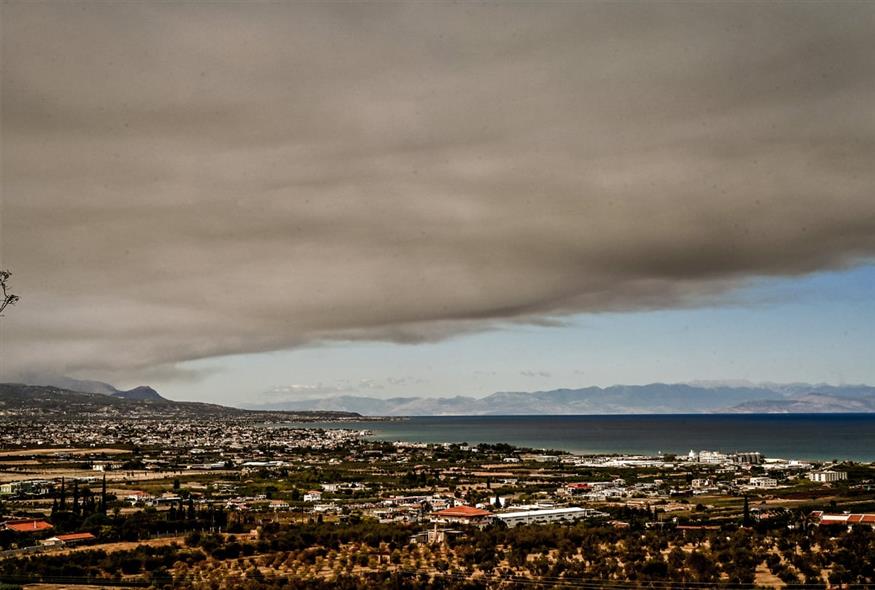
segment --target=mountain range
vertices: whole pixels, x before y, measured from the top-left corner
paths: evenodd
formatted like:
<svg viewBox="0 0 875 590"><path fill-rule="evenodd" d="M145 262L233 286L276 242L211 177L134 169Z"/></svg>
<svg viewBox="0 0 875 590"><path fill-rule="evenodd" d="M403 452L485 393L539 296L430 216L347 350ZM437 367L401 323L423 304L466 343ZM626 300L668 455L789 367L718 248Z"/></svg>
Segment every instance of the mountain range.
<svg viewBox="0 0 875 590"><path fill-rule="evenodd" d="M273 412L292 412L303 416L311 413L349 417L360 414L366 416L481 415L677 414L689 413L875 413L875 387L863 385L788 384L733 382L696 382L677 384L622 385L527 392L499 392L483 397L460 396L446 397L403 397L383 398L349 395L246 405L243 409L193 402L178 402L166 399L148 385L124 390L105 382L54 377L29 380L28 385L0 384L0 408L23 407L38 409L41 405L54 408L75 407L81 412L106 411L118 412L146 410L174 414L221 414L250 411Z"/></svg>
<svg viewBox="0 0 875 590"><path fill-rule="evenodd" d="M36 377L27 380L27 385L49 387L81 393L103 394L122 399L135 400L169 401L152 388L148 386L139 386L129 390L121 390L108 383L92 380L80 380L67 377Z"/></svg>
<svg viewBox="0 0 875 590"><path fill-rule="evenodd" d="M407 397L381 398L346 395L315 399L307 399L246 406L253 409L269 410L323 410L348 411L374 416L461 415L533 415L622 414L735 413L824 413L875 412L875 387L860 385L839 386L803 384L732 384L706 383L672 384L655 383L647 385L617 385L603 388L595 387L528 392L499 392L480 398L464 396L446 397Z"/></svg>

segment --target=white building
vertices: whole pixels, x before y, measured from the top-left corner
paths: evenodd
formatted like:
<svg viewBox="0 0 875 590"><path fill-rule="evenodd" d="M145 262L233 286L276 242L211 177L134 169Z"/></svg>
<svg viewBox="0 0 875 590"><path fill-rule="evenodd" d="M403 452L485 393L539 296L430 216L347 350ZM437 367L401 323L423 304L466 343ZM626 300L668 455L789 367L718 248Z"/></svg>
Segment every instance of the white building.
<svg viewBox="0 0 875 590"><path fill-rule="evenodd" d="M303 495L303 502L320 502L322 498L322 492L319 490L311 490Z"/></svg>
<svg viewBox="0 0 875 590"><path fill-rule="evenodd" d="M825 483L847 480L847 472L842 472L830 470L823 471L816 471L808 474L809 479L814 482Z"/></svg>
<svg viewBox="0 0 875 590"><path fill-rule="evenodd" d="M93 471L105 472L120 469L122 464L117 462L107 461L94 461L91 467Z"/></svg>
<svg viewBox="0 0 875 590"><path fill-rule="evenodd" d="M541 510L530 510L495 514L495 518L504 522L507 526L512 528L517 526L529 524L544 524L556 522L572 522L583 518L606 517L608 515L599 511L586 508L572 507L570 508L564 508Z"/></svg>
<svg viewBox="0 0 875 590"><path fill-rule="evenodd" d="M778 487L778 483L776 479L768 477L751 477L749 481L749 485L754 488L765 489Z"/></svg>
<svg viewBox="0 0 875 590"><path fill-rule="evenodd" d="M760 452L737 452L731 456L731 462L746 465L758 465L764 463L764 458Z"/></svg>
<svg viewBox="0 0 875 590"><path fill-rule="evenodd" d="M711 464L719 464L725 462L728 456L723 453L715 451L711 451L703 450L698 453L698 462L702 463Z"/></svg>

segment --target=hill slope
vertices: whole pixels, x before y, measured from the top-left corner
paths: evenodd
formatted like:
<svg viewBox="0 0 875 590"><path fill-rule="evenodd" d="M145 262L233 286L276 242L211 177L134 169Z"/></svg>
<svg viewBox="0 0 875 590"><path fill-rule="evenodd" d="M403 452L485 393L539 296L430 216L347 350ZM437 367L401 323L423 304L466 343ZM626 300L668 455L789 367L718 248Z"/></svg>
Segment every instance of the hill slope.
<svg viewBox="0 0 875 590"><path fill-rule="evenodd" d="M354 418L359 414L347 412L322 412L302 411L294 412L256 411L196 402L182 402L167 400L149 387L136 388L120 396L101 393L71 391L57 387L11 383L0 383L0 417L19 416L64 418L75 419L91 417L117 417L126 418L144 416L167 418L224 418L235 417L272 418L291 420Z"/></svg>
<svg viewBox="0 0 875 590"><path fill-rule="evenodd" d="M165 400L159 393L149 386L139 386L129 390L121 390L108 383L92 380L82 380L65 377L40 377L28 380L28 385L51 387L74 392L102 394L119 398L138 400Z"/></svg>

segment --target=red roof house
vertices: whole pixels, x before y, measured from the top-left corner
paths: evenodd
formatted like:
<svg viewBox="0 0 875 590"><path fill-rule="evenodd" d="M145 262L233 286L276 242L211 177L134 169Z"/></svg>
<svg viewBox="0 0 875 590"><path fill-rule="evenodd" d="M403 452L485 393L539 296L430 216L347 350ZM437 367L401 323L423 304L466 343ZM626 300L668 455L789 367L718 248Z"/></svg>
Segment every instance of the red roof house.
<svg viewBox="0 0 875 590"><path fill-rule="evenodd" d="M851 527L858 525L869 526L875 529L875 514L871 513L866 514L862 513L853 513L833 514L825 513L821 511L816 511L811 513L812 518L816 524L824 526L837 525Z"/></svg>
<svg viewBox="0 0 875 590"><path fill-rule="evenodd" d="M457 506L432 513L432 520L437 522L467 524L477 524L484 523L493 516L492 512L468 506Z"/></svg>
<svg viewBox="0 0 875 590"><path fill-rule="evenodd" d="M54 528L51 524L41 519L25 519L27 520L6 521L5 526L6 530L22 533L29 533L45 531Z"/></svg>

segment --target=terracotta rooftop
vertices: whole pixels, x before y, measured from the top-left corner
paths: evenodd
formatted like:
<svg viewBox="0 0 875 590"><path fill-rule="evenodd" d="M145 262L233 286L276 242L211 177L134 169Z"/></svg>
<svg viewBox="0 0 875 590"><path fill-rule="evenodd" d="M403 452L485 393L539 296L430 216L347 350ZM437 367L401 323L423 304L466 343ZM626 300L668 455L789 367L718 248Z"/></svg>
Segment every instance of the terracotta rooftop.
<svg viewBox="0 0 875 590"><path fill-rule="evenodd" d="M875 514L870 513L866 514L861 513L845 514L830 514L819 511L812 512L812 517L818 519L821 524L852 525L850 524L871 524L875 525Z"/></svg>
<svg viewBox="0 0 875 590"><path fill-rule="evenodd" d="M474 518L478 517L491 516L491 512L468 506L458 506L456 507L442 510L435 513L436 516L443 517L461 517Z"/></svg>
<svg viewBox="0 0 875 590"><path fill-rule="evenodd" d="M53 528L51 524L43 520L35 519L29 519L31 520L12 521L5 524L7 530L11 530L17 532L37 532L47 530Z"/></svg>

